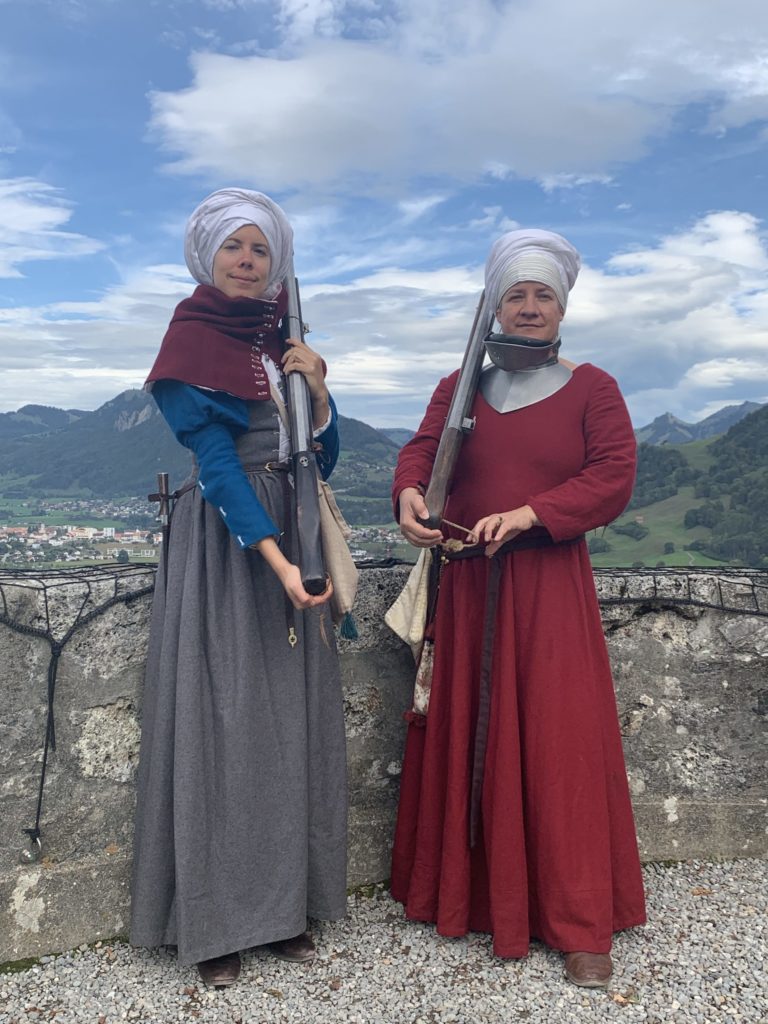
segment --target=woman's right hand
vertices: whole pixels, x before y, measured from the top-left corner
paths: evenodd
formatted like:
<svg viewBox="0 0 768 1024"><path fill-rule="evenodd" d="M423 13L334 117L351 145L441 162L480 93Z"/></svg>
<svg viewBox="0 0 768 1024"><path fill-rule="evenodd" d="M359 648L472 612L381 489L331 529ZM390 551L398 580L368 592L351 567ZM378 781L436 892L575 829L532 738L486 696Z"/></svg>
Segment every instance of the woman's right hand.
<svg viewBox="0 0 768 1024"><path fill-rule="evenodd" d="M252 545L265 559L277 576L293 606L299 610L314 607L326 603L330 598L333 592L333 586L329 578L326 589L322 594L315 596L309 594L302 585L300 569L286 558L278 546L274 537L266 537Z"/></svg>
<svg viewBox="0 0 768 1024"><path fill-rule="evenodd" d="M327 585L322 594L315 596L309 594L303 587L300 570L297 565L287 562L287 569L277 574L291 602L296 609L305 609L324 604L329 600L333 592L332 581L327 577Z"/></svg>
<svg viewBox="0 0 768 1024"><path fill-rule="evenodd" d="M428 511L421 492L415 487L406 487L400 493L398 501L399 509L400 530L404 537L413 545L419 547L432 547L444 540L442 533L439 529L432 529L423 524L428 515Z"/></svg>

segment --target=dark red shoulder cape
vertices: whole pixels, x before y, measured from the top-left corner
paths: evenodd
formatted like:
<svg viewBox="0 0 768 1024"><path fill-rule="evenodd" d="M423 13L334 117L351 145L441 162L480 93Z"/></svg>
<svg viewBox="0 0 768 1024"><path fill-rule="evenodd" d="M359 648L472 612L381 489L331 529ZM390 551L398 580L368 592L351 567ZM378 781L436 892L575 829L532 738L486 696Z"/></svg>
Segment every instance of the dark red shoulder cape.
<svg viewBox="0 0 768 1024"><path fill-rule="evenodd" d="M266 353L279 365L284 349L278 324L288 308L286 294L283 289L274 301L246 298L232 299L213 286L199 285L189 298L182 301L176 308L145 386L162 379L171 379L229 393L245 400L264 400L270 398L269 383L262 365L261 354Z"/></svg>

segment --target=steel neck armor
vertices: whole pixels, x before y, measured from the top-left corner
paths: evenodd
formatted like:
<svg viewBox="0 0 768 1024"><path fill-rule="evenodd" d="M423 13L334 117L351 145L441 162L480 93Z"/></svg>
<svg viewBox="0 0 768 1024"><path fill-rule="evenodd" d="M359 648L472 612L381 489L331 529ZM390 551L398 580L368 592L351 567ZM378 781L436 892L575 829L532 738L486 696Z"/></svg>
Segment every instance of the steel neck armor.
<svg viewBox="0 0 768 1024"><path fill-rule="evenodd" d="M551 341L541 341L522 336L491 333L485 339L486 350L493 363L501 369L510 372L533 369L556 362L561 340L559 336Z"/></svg>
<svg viewBox="0 0 768 1024"><path fill-rule="evenodd" d="M485 338L485 347L494 365L485 368L480 375L479 389L487 403L498 412L505 413L530 406L556 393L571 379L572 371L559 362L557 356L561 341L559 337L547 342L514 335L491 334Z"/></svg>

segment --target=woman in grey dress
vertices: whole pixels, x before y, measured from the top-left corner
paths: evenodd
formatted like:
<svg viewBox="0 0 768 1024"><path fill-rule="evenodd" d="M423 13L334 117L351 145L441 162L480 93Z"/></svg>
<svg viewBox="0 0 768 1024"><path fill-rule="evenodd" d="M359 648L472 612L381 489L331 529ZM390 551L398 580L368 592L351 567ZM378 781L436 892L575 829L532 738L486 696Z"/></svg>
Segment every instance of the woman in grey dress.
<svg viewBox="0 0 768 1024"><path fill-rule="evenodd" d="M240 971L239 950L265 944L275 956L302 963L315 956L306 918L336 920L344 915L346 900L346 778L341 686L327 592L315 598L305 591L292 556L293 521L287 439L279 411L285 374L300 371L310 387L319 470L327 477L338 455L337 417L320 357L301 342L280 339L279 321L286 305L281 282L290 266L293 234L281 208L259 192L225 188L206 198L189 219L185 243L186 261L200 287L177 307L147 384L176 437L195 454L195 472L174 507L170 538L156 581L144 698L132 893L131 941L138 945L175 944L181 964L197 963L203 981L218 986L234 983Z"/></svg>

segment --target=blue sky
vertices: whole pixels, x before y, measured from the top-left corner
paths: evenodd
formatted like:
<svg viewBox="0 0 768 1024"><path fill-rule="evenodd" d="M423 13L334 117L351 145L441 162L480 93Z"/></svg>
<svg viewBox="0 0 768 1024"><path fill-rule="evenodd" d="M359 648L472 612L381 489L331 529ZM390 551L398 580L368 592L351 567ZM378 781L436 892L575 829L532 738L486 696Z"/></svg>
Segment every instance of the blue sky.
<svg viewBox="0 0 768 1024"><path fill-rule="evenodd" d="M181 254L184 221L198 201L214 188L235 184L265 190L283 205L293 222L309 342L328 359L330 384L343 413L379 425L415 427L434 384L461 361L489 246L502 231L518 225L557 229L580 249L584 264L563 325L563 355L599 364L618 378L638 427L665 410L694 421L734 401L768 401L768 13L763 0L646 0L642 5L593 0L494 0L358 0L0 0L0 412L33 402L89 410L144 380L174 305L192 289Z"/></svg>

